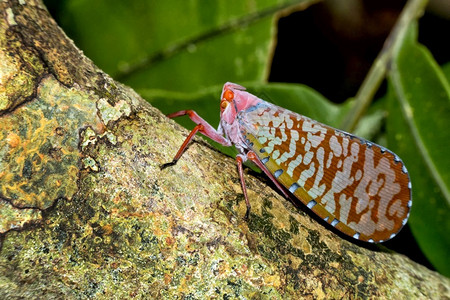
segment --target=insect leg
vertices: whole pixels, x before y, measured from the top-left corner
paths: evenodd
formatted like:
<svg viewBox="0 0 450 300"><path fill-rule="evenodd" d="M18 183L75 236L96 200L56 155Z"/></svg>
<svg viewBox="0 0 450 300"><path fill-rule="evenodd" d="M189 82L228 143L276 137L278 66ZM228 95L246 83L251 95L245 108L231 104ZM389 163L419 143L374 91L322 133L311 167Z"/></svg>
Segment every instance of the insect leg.
<svg viewBox="0 0 450 300"><path fill-rule="evenodd" d="M190 133L185 140L179 149L177 153L171 162L161 165L160 168L161 170L167 168L167 167L175 165L187 147L187 146L197 132L202 130L204 126L202 124L198 124Z"/></svg>
<svg viewBox="0 0 450 300"><path fill-rule="evenodd" d="M251 206L249 201L248 198L246 186L243 173L243 167L242 165L246 158L244 155L240 154L239 153L236 157L237 164L238 170L239 175L242 188L246 204L247 208L246 213L244 219L247 220L248 220L250 212Z"/></svg>
<svg viewBox="0 0 450 300"><path fill-rule="evenodd" d="M247 154L247 158L252 161L269 177L273 182L276 186L283 194L287 199L290 199L290 196L286 193L285 189L277 180L272 174L260 160L254 151L249 151Z"/></svg>
<svg viewBox="0 0 450 300"><path fill-rule="evenodd" d="M210 125L210 124L198 115L195 111L191 110L182 110L184 111L180 111L170 114L169 113L166 117L173 118L180 116L188 115L189 118L195 123L199 125L203 125L202 129L197 129L197 131L217 142L225 146L232 146L231 141L227 139ZM193 132L196 129L194 128Z"/></svg>
<svg viewBox="0 0 450 300"><path fill-rule="evenodd" d="M197 125L191 132L185 140L179 149L173 160L160 166L160 169L162 169L175 165L196 133L199 132L217 142L225 146L232 146L231 141L224 137L194 111L192 110L184 110L167 115L167 117L172 118L180 116L188 115L190 119L196 123Z"/></svg>

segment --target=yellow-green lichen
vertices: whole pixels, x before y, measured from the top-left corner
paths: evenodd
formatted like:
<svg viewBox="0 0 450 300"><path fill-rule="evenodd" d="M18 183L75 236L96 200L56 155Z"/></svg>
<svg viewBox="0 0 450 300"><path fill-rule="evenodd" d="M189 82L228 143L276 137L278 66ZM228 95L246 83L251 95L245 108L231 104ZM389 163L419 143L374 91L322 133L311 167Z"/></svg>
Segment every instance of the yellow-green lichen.
<svg viewBox="0 0 450 300"><path fill-rule="evenodd" d="M25 208L27 209L18 209L14 207L8 202L0 199L0 227L3 232L13 229L20 229L23 225L32 221L38 221L42 219L41 212L37 209Z"/></svg>
<svg viewBox="0 0 450 300"><path fill-rule="evenodd" d="M11 8L8 8L6 9L7 21L10 26L17 25L17 23L16 23L14 18L14 14Z"/></svg>
<svg viewBox="0 0 450 300"><path fill-rule="evenodd" d="M97 172L99 169L99 167L96 161L91 157L86 157L82 159L83 167L83 168L93 170L91 171Z"/></svg>
<svg viewBox="0 0 450 300"><path fill-rule="evenodd" d="M28 97L32 96L38 79L44 71L42 63L38 58L36 53L25 47L21 44L19 39L13 31L6 31L6 26L2 26L3 19L0 19L0 43L9 45L10 51L5 51L3 47L0 47L0 113L13 108L24 102ZM8 7L7 12L9 22L15 23L13 11Z"/></svg>
<svg viewBox="0 0 450 300"><path fill-rule="evenodd" d="M33 90L33 84L34 76L25 70L19 68L20 64L14 56L13 57L0 50L0 84L0 108L0 112L10 108L16 105L20 102L20 96L25 97L31 95Z"/></svg>
<svg viewBox="0 0 450 300"><path fill-rule="evenodd" d="M129 116L131 112L131 108L128 102L121 100L117 101L114 105L109 104L107 99L103 98L102 98L98 101L97 105L99 110L100 115L102 119L107 126L110 121L115 121L124 116Z"/></svg>
<svg viewBox="0 0 450 300"><path fill-rule="evenodd" d="M108 141L108 142L114 145L117 143L117 138L112 132L108 130L106 131L102 134L97 134L89 125L83 132L81 135L81 140L80 144L82 152L83 151L85 151L89 145L90 145L94 146L98 141L98 139L104 138L105 136Z"/></svg>
<svg viewBox="0 0 450 300"><path fill-rule="evenodd" d="M81 139L80 145L82 150L84 151L85 148L90 145L95 145L95 144L97 140L97 135L94 130L90 127L87 127L83 132Z"/></svg>
<svg viewBox="0 0 450 300"><path fill-rule="evenodd" d="M16 207L25 207L43 209L50 207L58 198L70 199L77 189L78 164L80 157L78 146L78 130L86 124L91 124L98 128L103 127L96 114L95 100L77 90L64 87L51 76L42 80L38 88L36 98L16 109L12 113L3 116L0 125L0 140L2 144L0 148L0 192L4 199ZM8 228L0 228L0 232L4 232Z"/></svg>

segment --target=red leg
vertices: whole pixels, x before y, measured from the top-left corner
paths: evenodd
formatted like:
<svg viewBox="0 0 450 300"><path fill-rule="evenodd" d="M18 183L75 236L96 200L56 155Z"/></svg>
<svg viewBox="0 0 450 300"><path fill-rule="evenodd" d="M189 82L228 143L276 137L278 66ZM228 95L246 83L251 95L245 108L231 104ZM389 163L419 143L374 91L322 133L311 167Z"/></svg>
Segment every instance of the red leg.
<svg viewBox="0 0 450 300"><path fill-rule="evenodd" d="M203 130L203 126L204 127L202 124L198 124L190 133L185 140L179 149L177 153L171 162L161 165L160 168L161 170L170 166L171 166L175 165L187 147L187 146L197 132Z"/></svg>
<svg viewBox="0 0 450 300"><path fill-rule="evenodd" d="M248 159L252 161L272 180L276 186L283 194L288 200L290 197L286 192L284 188L276 179L259 159L253 151L249 151L246 156L239 154L236 157L239 175L244 196L246 202L247 210L244 219L248 220L251 208L247 193L246 186L243 173L243 167L242 165L245 160Z"/></svg>
<svg viewBox="0 0 450 300"><path fill-rule="evenodd" d="M247 158L252 161L269 177L277 187L283 194L287 199L290 199L290 196L286 193L285 189L276 179L272 174L266 167L259 159L256 154L252 151L249 151L247 154Z"/></svg>
<svg viewBox="0 0 450 300"><path fill-rule="evenodd" d="M243 168L242 163L243 165L243 159L241 155L237 155L236 158L238 169L238 171L240 179L243 192L247 208L246 213L244 219L248 221L249 217L251 207L250 202L249 202L247 193L246 186L243 173Z"/></svg>
<svg viewBox="0 0 450 300"><path fill-rule="evenodd" d="M203 119L194 111L190 110L185 110L166 115L170 118L178 117L179 116L188 115L190 119L196 123L197 125L191 132L185 140L179 149L172 162L167 163L160 166L161 169L163 169L170 166L175 165L196 133L199 132L217 142L225 146L232 146L231 142L222 135Z"/></svg>
<svg viewBox="0 0 450 300"><path fill-rule="evenodd" d="M177 112L170 114L166 117L173 118L180 116L188 115L188 116L194 123L203 125L202 129L197 131L199 131L204 135L221 144L225 146L232 146L232 145L231 141L225 138L221 133L216 130L206 121L198 115L195 111L191 110L185 110Z"/></svg>

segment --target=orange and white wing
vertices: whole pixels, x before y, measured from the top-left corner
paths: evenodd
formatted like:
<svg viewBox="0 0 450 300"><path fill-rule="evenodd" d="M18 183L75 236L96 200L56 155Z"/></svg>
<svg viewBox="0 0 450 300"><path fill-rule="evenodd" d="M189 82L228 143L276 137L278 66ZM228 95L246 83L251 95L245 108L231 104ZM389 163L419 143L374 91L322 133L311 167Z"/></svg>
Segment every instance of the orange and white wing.
<svg viewBox="0 0 450 300"><path fill-rule="evenodd" d="M255 152L261 161L278 181L297 198L321 218L342 232L357 239L370 242L381 242L393 238L406 223L412 203L411 198L411 183L405 166L397 155L383 147L347 133L333 128L303 116L261 100L259 104L239 113L240 128L248 146Z"/></svg>

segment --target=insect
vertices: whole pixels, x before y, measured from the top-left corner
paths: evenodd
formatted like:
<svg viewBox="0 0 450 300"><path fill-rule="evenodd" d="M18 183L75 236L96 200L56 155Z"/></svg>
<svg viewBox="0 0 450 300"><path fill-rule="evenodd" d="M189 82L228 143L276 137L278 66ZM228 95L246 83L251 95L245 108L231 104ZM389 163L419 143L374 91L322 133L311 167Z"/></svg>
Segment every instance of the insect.
<svg viewBox="0 0 450 300"><path fill-rule="evenodd" d="M407 170L400 158L388 149L345 132L325 125L309 118L267 102L245 91L245 87L229 82L223 86L220 103L220 124L216 130L195 112L191 110L185 110L169 114L169 118L187 115L196 125L179 149L172 162L162 165L161 169L176 164L194 135L198 132L225 146L235 146L239 152L236 158L238 171L247 208L245 217L249 218L250 206L243 174L243 162L249 160L256 164L272 181L285 197L289 199L293 196L298 199L322 219L346 235L363 241L379 243L393 238L407 222L412 203L411 192L411 184Z"/></svg>

